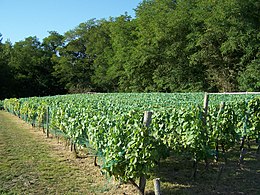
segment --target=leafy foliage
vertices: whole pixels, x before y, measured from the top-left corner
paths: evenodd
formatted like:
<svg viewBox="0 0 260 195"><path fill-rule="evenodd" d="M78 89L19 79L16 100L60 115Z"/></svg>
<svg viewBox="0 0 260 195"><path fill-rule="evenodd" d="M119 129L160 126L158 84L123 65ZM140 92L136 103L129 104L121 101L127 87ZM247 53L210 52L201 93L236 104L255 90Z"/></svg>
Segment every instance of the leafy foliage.
<svg viewBox="0 0 260 195"><path fill-rule="evenodd" d="M260 113L259 107L260 101L259 97L249 96L227 97L229 96L212 97L205 124L204 109L200 106L203 100L203 94L199 93L195 94L95 94L58 96L38 98L7 99L3 102L6 110L15 114L32 124L40 125L46 123L47 110L49 110L49 125L53 132L60 131L62 135L71 140L71 142L94 149L96 155L102 157L101 168L110 175L114 175L118 179L125 181L132 180L143 176L148 177L150 173L160 160L169 156L170 152L174 155L185 155L196 160L202 160L212 157L216 152L216 145L220 144L227 149L231 147L239 141L241 137L245 136L252 139L258 139L260 135L259 129ZM148 128L143 125L143 114L145 110L153 110L152 122ZM220 100L225 100L225 104L220 104Z"/></svg>

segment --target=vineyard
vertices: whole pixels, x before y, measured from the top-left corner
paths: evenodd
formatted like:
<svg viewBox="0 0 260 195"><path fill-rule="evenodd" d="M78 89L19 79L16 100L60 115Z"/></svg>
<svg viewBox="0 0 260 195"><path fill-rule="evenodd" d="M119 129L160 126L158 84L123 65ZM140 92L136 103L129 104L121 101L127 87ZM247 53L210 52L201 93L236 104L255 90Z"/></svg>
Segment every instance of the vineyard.
<svg viewBox="0 0 260 195"><path fill-rule="evenodd" d="M228 162L226 153L239 144L240 152L237 163L242 164L246 154L245 145L254 139L258 154L260 149L260 96L256 94L231 94L177 93L173 94L149 93L133 93L125 94L81 94L60 96L36 97L16 99L7 99L2 102L5 110L21 118L33 126L42 128L47 137L51 135L58 138L63 137L71 144L71 148L76 152L81 148L85 148L90 155L96 156L94 164L100 167L102 172L122 182L129 182L138 188L141 194L144 194L146 181L155 168L159 166L161 160L173 156L181 156L193 160L193 177L196 178L198 162L204 162L206 167L212 161L217 162L221 159ZM141 179L138 186L137 179Z"/></svg>

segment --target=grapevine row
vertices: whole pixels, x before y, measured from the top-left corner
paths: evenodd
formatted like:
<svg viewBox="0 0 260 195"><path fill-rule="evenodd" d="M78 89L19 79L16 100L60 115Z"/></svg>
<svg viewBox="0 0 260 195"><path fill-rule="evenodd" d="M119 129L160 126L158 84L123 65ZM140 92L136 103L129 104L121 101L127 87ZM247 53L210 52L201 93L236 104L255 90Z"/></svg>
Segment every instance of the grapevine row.
<svg viewBox="0 0 260 195"><path fill-rule="evenodd" d="M9 99L4 101L4 109L22 118L31 124L48 128L55 134L58 133L69 139L72 143L92 148L103 160L101 167L104 172L126 182L133 181L138 178L146 177L162 158L166 158L171 154L185 154L197 161L219 156L219 147L222 147L223 153L241 140L248 138L258 140L260 136L260 97L235 98L235 100L229 97L223 102L212 99L205 117L205 111L202 105L203 98L203 94L197 94L103 94L96 94L74 95L34 98ZM145 110L150 110L153 112L151 124L148 128L143 125L143 115Z"/></svg>

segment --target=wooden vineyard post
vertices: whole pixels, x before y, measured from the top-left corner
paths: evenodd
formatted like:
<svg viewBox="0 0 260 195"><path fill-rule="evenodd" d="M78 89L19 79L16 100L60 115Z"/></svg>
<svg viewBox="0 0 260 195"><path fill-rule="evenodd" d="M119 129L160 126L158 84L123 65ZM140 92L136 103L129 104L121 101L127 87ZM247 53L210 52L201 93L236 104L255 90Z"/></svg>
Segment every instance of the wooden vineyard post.
<svg viewBox="0 0 260 195"><path fill-rule="evenodd" d="M209 96L207 92L205 92L204 99L203 110L204 108L204 119L203 120L205 126L206 124L206 119L208 110L208 106Z"/></svg>
<svg viewBox="0 0 260 195"><path fill-rule="evenodd" d="M144 195L146 183L146 178L143 176L141 176L139 182L140 195Z"/></svg>
<svg viewBox="0 0 260 195"><path fill-rule="evenodd" d="M145 127L149 127L151 122L152 118L151 118L153 113L150 111L145 111L144 116L144 118L143 123Z"/></svg>
<svg viewBox="0 0 260 195"><path fill-rule="evenodd" d="M49 137L49 106L47 107L46 116L46 135L48 139Z"/></svg>
<svg viewBox="0 0 260 195"><path fill-rule="evenodd" d="M155 195L161 195L160 184L160 178L157 178L153 180L154 186L154 188L155 190L154 189Z"/></svg>
<svg viewBox="0 0 260 195"><path fill-rule="evenodd" d="M239 165L243 164L244 161L244 157L246 153L246 149L244 147L244 143L246 138L244 137L246 136L242 136L241 140L240 153L239 161Z"/></svg>
<svg viewBox="0 0 260 195"><path fill-rule="evenodd" d="M143 123L144 127L148 128L150 126L152 118L151 118L153 113L150 111L145 111L144 116ZM139 181L139 185L140 195L144 195L146 183L146 179L145 176L141 176Z"/></svg>

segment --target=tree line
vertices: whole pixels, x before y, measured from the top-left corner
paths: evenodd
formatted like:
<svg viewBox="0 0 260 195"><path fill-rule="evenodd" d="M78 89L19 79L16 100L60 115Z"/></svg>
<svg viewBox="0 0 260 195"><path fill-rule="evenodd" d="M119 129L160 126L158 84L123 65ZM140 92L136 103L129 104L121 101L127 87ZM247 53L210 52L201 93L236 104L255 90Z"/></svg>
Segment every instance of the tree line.
<svg viewBox="0 0 260 195"><path fill-rule="evenodd" d="M143 0L135 10L136 16L133 18L126 13L120 16L107 19L92 19L80 24L75 28L62 34L55 31L50 31L48 36L41 41L35 36L26 38L13 44L9 41L0 41L0 95L1 99L8 97L17 97L40 96L69 93L96 92L175 92L208 91L214 92L227 91L260 91L260 11L260 5L259 0Z"/></svg>

